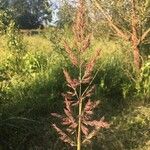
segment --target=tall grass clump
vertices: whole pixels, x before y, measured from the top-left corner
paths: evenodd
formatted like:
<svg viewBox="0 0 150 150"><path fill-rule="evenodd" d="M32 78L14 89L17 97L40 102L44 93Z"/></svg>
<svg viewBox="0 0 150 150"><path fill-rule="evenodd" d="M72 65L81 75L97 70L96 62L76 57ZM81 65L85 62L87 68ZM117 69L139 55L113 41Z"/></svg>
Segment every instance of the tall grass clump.
<svg viewBox="0 0 150 150"><path fill-rule="evenodd" d="M9 76L9 69L4 72L3 78L0 84L0 90L1 106L0 115L1 113L0 120L0 126L1 138L2 138L1 142L2 148L10 149L33 148L40 145L43 147L48 147L49 141L44 137L47 136L47 139L50 133L48 132L49 126L49 115L52 111L60 109L60 101L58 104L58 99L62 98L58 93L63 91L63 86L64 78L61 69L65 63L62 57L54 52L47 54L40 51L35 52L37 53L28 52L24 57L25 63L25 67L23 68L25 73L18 73L14 75L7 78L7 73ZM42 140L44 142L38 142Z"/></svg>
<svg viewBox="0 0 150 150"><path fill-rule="evenodd" d="M79 5L77 10L76 19L73 27L74 37L74 42L76 50L74 51L65 40L64 45L66 51L75 71L78 73L71 76L69 72L65 69L63 71L64 75L66 79L67 85L69 87L68 91L64 94L62 94L64 98L65 107L64 110L65 115L60 115L56 113L52 113L52 115L61 119L61 124L62 126L60 128L55 124L52 125L60 136L60 138L63 142L67 143L72 146L75 146L77 150L81 150L82 146L87 144L91 142L92 138L95 137L101 128L106 128L109 126L107 122L104 122L104 118L102 118L98 120L94 120L92 116L93 114L94 116L94 108L98 107L99 101L93 101L91 100L91 96L93 95L95 87L95 86L91 84L96 76L96 73L93 77L92 74L97 58L99 57L100 51L101 50L97 49L95 54L92 58L85 61L84 57L88 48L89 48L90 42L90 36L92 35L86 35L85 16L85 5L84 1L80 0ZM64 132L64 126L66 127Z"/></svg>
<svg viewBox="0 0 150 150"><path fill-rule="evenodd" d="M110 107L110 111L119 110L123 110L121 109L132 101L131 97L133 97L135 93L136 89L135 88L135 83L136 77L132 61L132 57L131 48L129 44L128 43L124 43L121 41L110 41L102 39L98 41L95 43L96 47L101 46L102 48L101 55L101 59L99 59L95 69L99 70L97 77L94 81L98 88L97 89L96 93L98 98L99 96L106 105L106 107Z"/></svg>
<svg viewBox="0 0 150 150"><path fill-rule="evenodd" d="M15 22L12 20L11 20L9 25L6 31L6 35L8 48L11 52L12 56L10 59L11 66L13 63L13 65L12 69L17 72L21 72L23 65L23 57L27 52L26 45L24 41L23 40L23 36L20 34L19 29L17 29Z"/></svg>
<svg viewBox="0 0 150 150"><path fill-rule="evenodd" d="M23 39L23 36L20 34L19 29L18 30L15 23L12 19L10 22L10 23L7 28L6 33L6 37L8 49L10 51L11 55L9 59L8 60L8 66L12 71L17 73L22 72L22 70L24 63L23 58L27 52L26 45Z"/></svg>
<svg viewBox="0 0 150 150"><path fill-rule="evenodd" d="M48 42L43 40L41 45L36 49L34 45L38 46L40 38L37 37L37 42L32 40L31 47L24 40L24 36L20 34L13 20L8 27L4 38L6 42L3 52L7 54L5 58L2 60L4 64L0 64L0 108L0 134L1 132L0 140L0 144L3 149L27 149L34 148L38 145L42 145L45 148L48 144L48 139L46 142L45 136L47 132L48 121L50 112L54 110L59 107L60 103L58 105L57 101L61 95L57 93L62 91L63 84L64 78L62 74L61 69L65 64L63 57L56 52L50 49ZM29 40L36 37L25 37ZM42 138L43 143L38 142L38 139L40 142ZM48 47L44 47L46 42L47 46Z"/></svg>
<svg viewBox="0 0 150 150"><path fill-rule="evenodd" d="M6 89L9 89L9 85L11 85L13 76L18 74L22 72L24 63L23 59L24 55L25 57L26 51L25 43L24 43L22 35L21 36L18 30L15 25L15 23L12 19L10 22L10 23L6 29L6 31L5 38L4 38L7 42L7 46L5 52L7 54L6 58L4 58L2 63L0 67L1 74L0 89L2 94L1 93L0 97L2 96L2 100L3 102L3 98L6 104L9 100L5 97L7 94Z"/></svg>
<svg viewBox="0 0 150 150"><path fill-rule="evenodd" d="M111 125L111 129L103 132L98 136L97 141L93 145L93 149L95 150L99 149L106 150L131 150L148 150L150 145L149 140L150 142L150 138L149 136L150 132L149 128L150 124L150 119L149 115L150 111L150 105L144 105L146 106L138 105L140 106L135 106L131 105L129 109L125 109L120 113L110 119Z"/></svg>

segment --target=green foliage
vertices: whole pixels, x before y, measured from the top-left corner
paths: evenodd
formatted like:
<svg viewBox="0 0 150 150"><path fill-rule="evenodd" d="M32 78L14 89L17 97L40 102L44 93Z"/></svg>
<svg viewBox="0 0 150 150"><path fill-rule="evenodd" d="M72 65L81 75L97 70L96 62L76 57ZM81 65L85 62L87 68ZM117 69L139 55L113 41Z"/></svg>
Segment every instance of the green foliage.
<svg viewBox="0 0 150 150"><path fill-rule="evenodd" d="M63 149L65 150L70 149L60 141L52 128L50 130L50 124L54 122L49 113L58 111L60 113L63 106L61 92L65 91L64 87L64 77L62 73L62 68L66 67L71 74L76 75L77 72L72 70L70 63L67 58L63 46L63 40L68 39L68 42L72 47L73 43L72 33L70 33L70 28L66 24L61 28L56 28L52 27L44 30L43 35L29 36L24 36L20 34L14 22L10 19L3 14L2 18L7 22L2 25L3 34L8 33L4 36L1 36L0 43L0 119L0 131L1 135L0 140L0 149L49 149L56 150ZM150 82L149 84L150 64L148 58L149 40L144 40L146 46L140 45L140 49L148 52L143 54L144 62L138 78L133 68L133 61L130 44L108 35L111 34L110 30L106 28L106 23L98 25L96 21L98 28L97 32L92 33L97 38L93 40L92 45L84 59L90 58L93 49L101 48L102 49L100 58L96 64L95 71L99 70L94 82L97 86L95 93L96 94L95 98L101 100L102 106L95 117L100 117L100 114L104 115L109 120L113 123L109 130L104 130L97 139L96 138L91 147L85 147L86 150L91 149L95 150L99 149L104 150L131 150L148 150L150 146L149 143L149 128L150 124L149 113L149 104ZM92 24L93 31L96 31L95 26ZM148 26L147 21L146 21L144 26ZM143 102L148 106L142 106ZM9 25L8 28L5 24Z"/></svg>
<svg viewBox="0 0 150 150"><path fill-rule="evenodd" d="M41 22L37 19L39 19L37 15L32 14L28 12L25 12L25 13L18 16L17 15L16 22L16 23L20 29L35 29L40 28L41 24Z"/></svg>
<svg viewBox="0 0 150 150"><path fill-rule="evenodd" d="M36 51L34 55L30 53L27 53L23 59L24 59L24 72L29 73L27 74L36 73L40 71L40 70L44 70L43 71L47 69L48 62L48 58L47 58L46 54L43 53L39 51Z"/></svg>
<svg viewBox="0 0 150 150"><path fill-rule="evenodd" d="M7 42L8 48L11 52L12 56L9 60L14 66L13 65L14 69L13 70L17 72L17 71L21 71L24 61L23 63L23 57L26 53L26 47L24 42L23 39L22 35L20 34L18 29L17 29L14 21L12 20L9 25L6 32Z"/></svg>
<svg viewBox="0 0 150 150"><path fill-rule="evenodd" d="M70 26L71 26L75 17L76 8L71 5L66 1L64 1L64 3L60 10L58 16L59 14L59 18L61 18L61 19L58 24L59 27Z"/></svg>
<svg viewBox="0 0 150 150"><path fill-rule="evenodd" d="M110 150L108 149L115 150L117 149L122 150L126 150L124 149L131 150L143 150L148 149L150 145L149 146L150 136L149 138L150 131L149 133L150 119L149 115L150 111L150 107L148 106L135 106L123 112L121 113L123 114L117 115L118 116L112 118L112 123L111 130L104 131L101 135L100 133L99 139L97 139L98 144L96 144L94 148L105 150Z"/></svg>
<svg viewBox="0 0 150 150"><path fill-rule="evenodd" d="M38 28L41 22L39 19L43 21L44 19L51 20L51 11L48 11L45 4L46 0L27 0L0 0L0 8L5 11L8 10L12 10L11 13L12 16L15 21L16 23L17 21L17 26L21 27L22 28L29 29L34 28ZM45 13L48 17L46 19L45 17ZM49 2L49 8L50 6L50 0Z"/></svg>
<svg viewBox="0 0 150 150"><path fill-rule="evenodd" d="M144 102L150 102L150 58L148 61L144 63L143 68L142 66L141 71L138 79L136 83L137 95L140 99L144 100Z"/></svg>
<svg viewBox="0 0 150 150"><path fill-rule="evenodd" d="M1 66L2 78L1 76L0 87L1 110L0 112L1 116L0 117L1 122L0 125L0 131L3 138L1 142L2 148L11 149L9 148L18 149L25 147L31 147L40 146L36 144L47 136L47 140L45 139L41 145L42 147L46 147L49 143L49 119L49 115L52 110L54 111L57 108L59 111L59 104L63 105L58 101L60 98L60 94L58 94L63 88L63 82L64 80L61 69L65 63L62 56L57 53L58 52L46 53L46 54L41 51L35 52L29 52L23 57L24 65L25 66L21 66L21 72L17 72L12 74L12 70L15 65L9 61L9 66L7 65Z"/></svg>
<svg viewBox="0 0 150 150"><path fill-rule="evenodd" d="M23 41L22 37L23 38L19 32L19 31L16 27L16 25L14 21L12 20L9 25L7 29L7 33L5 34L7 34L8 44L8 48L14 53L23 54L25 51L25 46L23 42Z"/></svg>
<svg viewBox="0 0 150 150"><path fill-rule="evenodd" d="M129 44L128 46L128 43L124 44L120 41L116 42L117 41L114 41L110 43L108 41L108 46L102 47L103 51L101 53L101 58L97 64L97 68L95 69L99 69L99 72L97 78L95 81L98 87L97 91L97 95L101 97L101 98L108 99L108 101L107 105L111 104L115 107L120 107L120 104L124 106L123 100L125 100L124 103L128 97L132 97L133 94L135 90L134 83L135 73L132 64L132 55L130 49L131 49ZM107 41L103 41L104 43ZM128 49L128 51L125 50Z"/></svg>
<svg viewBox="0 0 150 150"><path fill-rule="evenodd" d="M0 35L4 34L6 31L7 27L9 24L11 19L11 15L6 11L2 10L0 10Z"/></svg>

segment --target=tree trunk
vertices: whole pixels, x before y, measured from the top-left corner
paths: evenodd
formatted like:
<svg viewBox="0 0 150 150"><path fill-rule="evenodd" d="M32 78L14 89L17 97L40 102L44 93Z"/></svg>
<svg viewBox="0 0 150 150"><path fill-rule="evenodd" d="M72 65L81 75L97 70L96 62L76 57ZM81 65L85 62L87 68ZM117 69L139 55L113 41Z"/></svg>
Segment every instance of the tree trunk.
<svg viewBox="0 0 150 150"><path fill-rule="evenodd" d="M137 70L141 69L140 68L140 51L137 44L133 43L133 42L132 40L133 54L134 60L134 64Z"/></svg>
<svg viewBox="0 0 150 150"><path fill-rule="evenodd" d="M140 68L140 52L138 47L139 43L139 40L137 32L137 27L138 21L137 17L136 12L135 0L133 0L131 1L132 7L132 15L131 19L132 17L131 21L132 29L131 42L133 50L134 64L137 70L137 72Z"/></svg>

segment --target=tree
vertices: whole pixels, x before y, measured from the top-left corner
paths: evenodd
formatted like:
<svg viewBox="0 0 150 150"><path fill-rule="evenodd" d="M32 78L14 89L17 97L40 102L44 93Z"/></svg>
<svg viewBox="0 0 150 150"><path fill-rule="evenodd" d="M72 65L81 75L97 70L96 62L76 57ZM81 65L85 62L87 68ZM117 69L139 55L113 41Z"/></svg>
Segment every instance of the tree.
<svg viewBox="0 0 150 150"><path fill-rule="evenodd" d="M7 8L9 4L9 0L0 0L0 9L4 9L3 10Z"/></svg>
<svg viewBox="0 0 150 150"><path fill-rule="evenodd" d="M125 40L130 42L132 46L133 50L134 64L137 70L139 70L141 65L140 58L140 46L148 36L148 35L150 32L150 24L148 24L149 18L150 8L150 4L149 0L141 0L137 1L133 0L123 0L115 1L117 0L109 1L102 1L93 0L94 5L99 9L101 13L104 17L108 23L108 24L113 30L116 34L117 36ZM107 6L106 4L107 2Z"/></svg>
<svg viewBox="0 0 150 150"><path fill-rule="evenodd" d="M22 28L26 28L29 27L29 29L32 28L38 27L45 18L44 17L45 15L49 16L46 18L51 20L51 11L47 10L46 6L46 2L42 0L9 0L3 1L5 0L0 0L1 7L0 9L3 9L4 11L8 10L12 10L12 15L14 20L17 21L18 25ZM50 8L50 5L49 6Z"/></svg>
<svg viewBox="0 0 150 150"><path fill-rule="evenodd" d="M67 25L69 26L72 25L75 15L76 9L77 8L73 6L67 2L64 2L60 9L60 10L58 14L60 19L59 23L59 27L60 25L61 27Z"/></svg>
<svg viewBox="0 0 150 150"><path fill-rule="evenodd" d="M39 20L37 15L32 14L28 12L25 13L21 15L16 18L16 22L20 29L35 29L39 28L42 24Z"/></svg>

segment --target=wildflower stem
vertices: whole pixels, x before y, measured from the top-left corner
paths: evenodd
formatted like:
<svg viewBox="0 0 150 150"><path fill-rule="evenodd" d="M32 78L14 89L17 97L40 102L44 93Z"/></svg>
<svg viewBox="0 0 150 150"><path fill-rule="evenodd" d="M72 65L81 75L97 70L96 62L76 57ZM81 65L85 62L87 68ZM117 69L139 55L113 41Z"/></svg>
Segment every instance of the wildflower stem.
<svg viewBox="0 0 150 150"><path fill-rule="evenodd" d="M77 143L77 150L81 150L81 120L82 106L82 98L80 98L79 107L79 115L78 126L78 130Z"/></svg>
<svg viewBox="0 0 150 150"><path fill-rule="evenodd" d="M84 91L81 96L83 97L84 95L90 87L90 86L93 82L97 75L100 69L98 69L91 81L87 87Z"/></svg>
<svg viewBox="0 0 150 150"><path fill-rule="evenodd" d="M81 57L81 53L79 53L79 80L80 84L79 89L79 110L78 114L79 118L78 119L78 127L77 142L77 150L81 150L81 121L82 107L82 96L81 98L82 92L82 87L81 83L82 77L82 68Z"/></svg>

